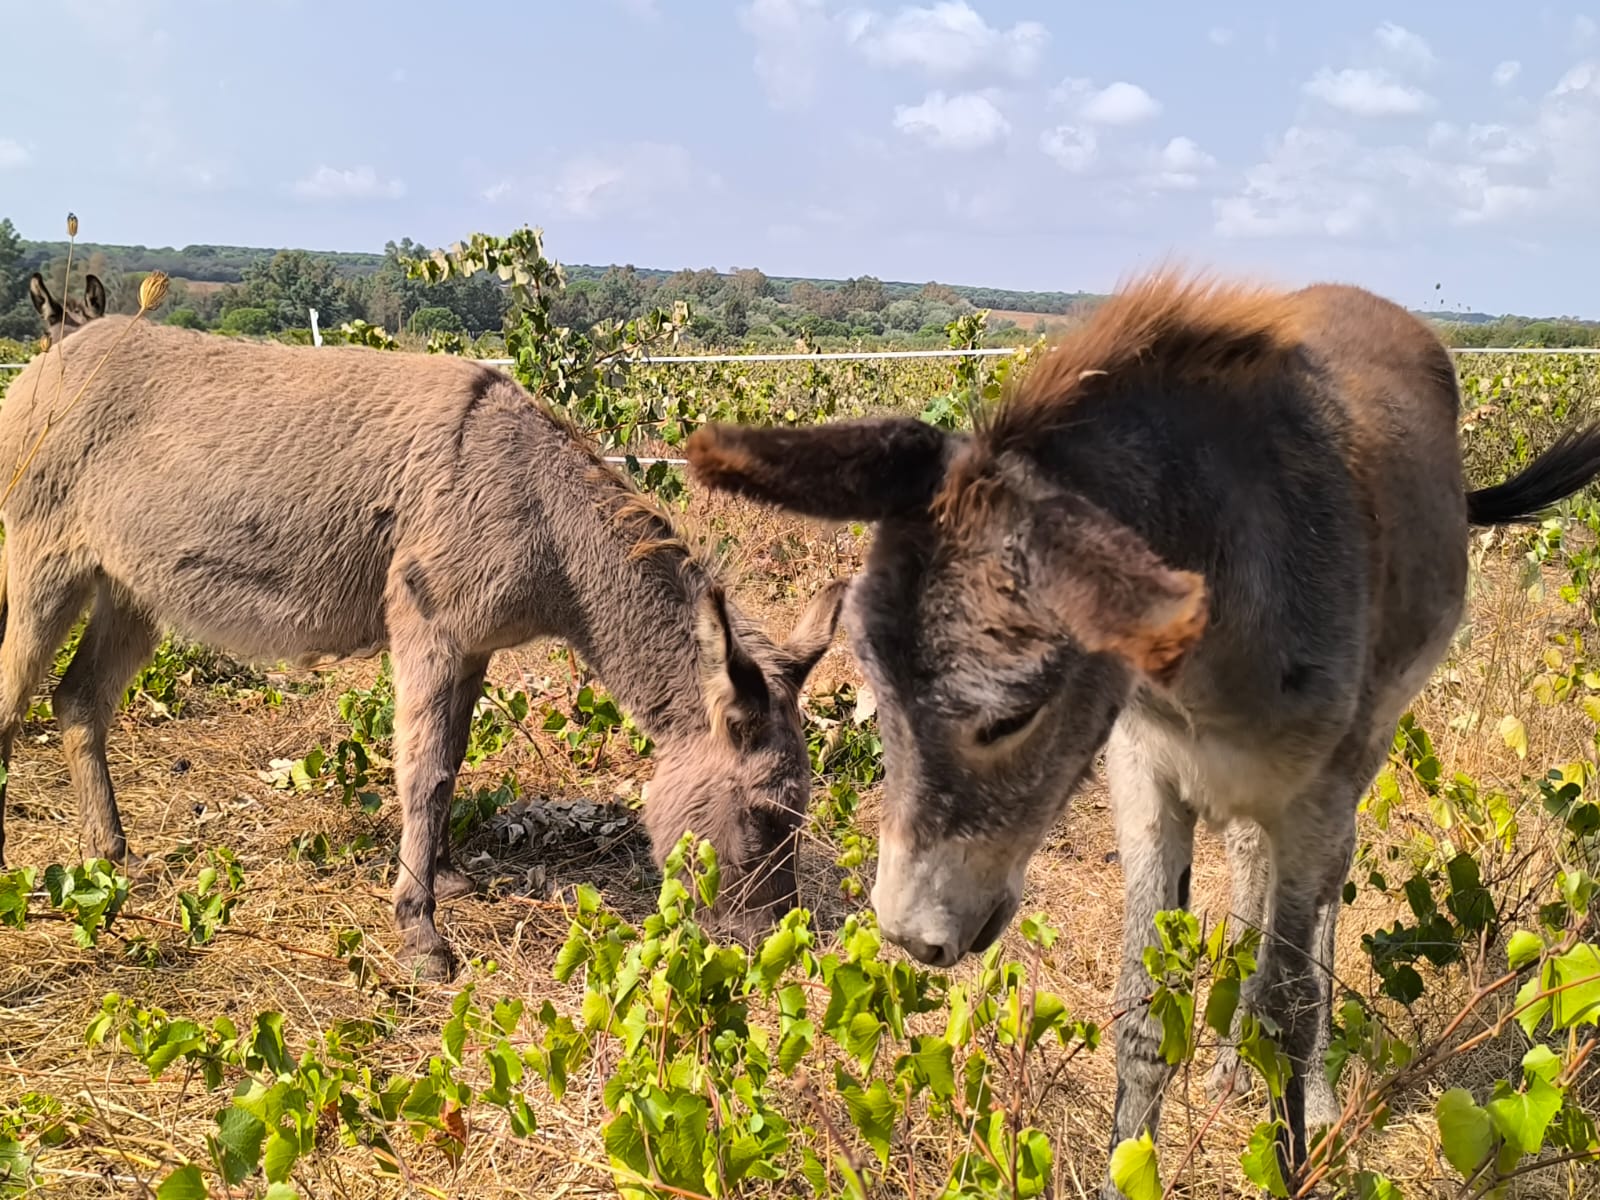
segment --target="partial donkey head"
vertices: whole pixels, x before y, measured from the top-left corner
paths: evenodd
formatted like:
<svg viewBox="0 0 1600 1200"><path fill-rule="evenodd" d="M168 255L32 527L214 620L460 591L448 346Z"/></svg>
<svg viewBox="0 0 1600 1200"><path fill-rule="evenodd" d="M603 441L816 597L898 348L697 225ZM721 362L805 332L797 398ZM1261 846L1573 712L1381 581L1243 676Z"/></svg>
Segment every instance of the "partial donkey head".
<svg viewBox="0 0 1600 1200"><path fill-rule="evenodd" d="M712 843L718 854L721 887L713 919L737 936L754 937L796 904L796 855L811 792L811 771L797 702L804 681L829 647L835 632L847 581L839 580L827 584L812 600L785 642L777 644L733 609L720 586L708 582L697 603L698 678L708 722L695 732L673 736L661 746L643 814L658 866L687 829Z"/></svg>
<svg viewBox="0 0 1600 1200"><path fill-rule="evenodd" d="M843 616L856 654L878 697L887 789L874 902L884 934L924 961L945 966L990 944L1005 929L1020 903L1025 866L1102 746L1130 690L1142 679L1159 688L1172 680L1205 627L1207 602L1202 579L1163 563L1133 531L1081 496L1044 478L1025 457L906 418L868 420L797 429L710 426L689 441L690 467L699 481L810 516L879 522L865 571L852 586Z"/></svg>
<svg viewBox="0 0 1600 1200"><path fill-rule="evenodd" d="M43 276L36 272L29 279L29 294L31 301L45 323L47 339L53 341L66 337L91 321L104 315L106 311L106 291L100 279L94 274L86 274L83 300L67 298L64 303L58 302L48 291Z"/></svg>

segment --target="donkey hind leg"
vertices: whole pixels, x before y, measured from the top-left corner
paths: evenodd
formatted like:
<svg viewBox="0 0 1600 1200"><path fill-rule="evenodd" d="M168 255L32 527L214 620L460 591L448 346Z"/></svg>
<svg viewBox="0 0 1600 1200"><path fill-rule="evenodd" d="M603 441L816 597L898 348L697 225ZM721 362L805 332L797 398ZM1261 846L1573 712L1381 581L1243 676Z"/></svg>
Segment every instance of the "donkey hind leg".
<svg viewBox="0 0 1600 1200"><path fill-rule="evenodd" d="M130 678L154 650L159 631L147 617L116 596L110 583L100 582L93 609L81 641L55 693L55 707L69 773L76 795L86 856L107 859L133 869L142 861L128 850L111 783L107 758L107 731Z"/></svg>
<svg viewBox="0 0 1600 1200"><path fill-rule="evenodd" d="M1234 939L1250 928L1265 932L1268 919L1268 899L1270 884L1270 866L1262 828L1252 820L1240 819L1228 824L1224 837L1229 870L1231 893L1228 917ZM1221 1040L1216 1060L1208 1081L1208 1092L1218 1102L1247 1090L1247 1075L1240 1070L1237 1042L1241 1016L1236 1013L1231 1036Z"/></svg>
<svg viewBox="0 0 1600 1200"><path fill-rule="evenodd" d="M46 674L53 658L88 599L92 579L76 572L60 558L31 562L18 556L14 543L5 552L5 629L0 645L0 769L0 847L0 862L4 861L4 814L7 780L14 743L35 688Z"/></svg>
<svg viewBox="0 0 1600 1200"><path fill-rule="evenodd" d="M1176 782L1142 750L1131 734L1114 731L1107 755L1107 770L1125 887L1124 937L1119 981L1115 991L1117 1085L1110 1147L1146 1131L1156 1136L1163 1090L1173 1071L1160 1054L1161 1024L1139 1006L1153 985L1143 965L1143 950L1159 940L1154 923L1156 912L1188 906L1195 814L1182 802ZM1102 1191L1107 1200L1115 1200L1120 1194L1108 1178Z"/></svg>
<svg viewBox="0 0 1600 1200"><path fill-rule="evenodd" d="M480 659L471 659L464 664L465 675L456 686L452 707L449 747L450 761L453 765L452 790L466 752L474 713L480 698L490 656L484 656ZM436 836L437 852L433 892L435 901L439 903L473 894L477 886L466 873L454 865L451 857L450 824L451 803L447 801L436 813L439 824Z"/></svg>
<svg viewBox="0 0 1600 1200"><path fill-rule="evenodd" d="M454 957L435 925L435 873L440 854L440 836L453 792L456 765L451 740L462 662L456 653L435 641L418 639L393 649L396 700L395 761L402 824L399 859L393 893L395 917L405 956L422 978L447 981L454 973Z"/></svg>
<svg viewBox="0 0 1600 1200"><path fill-rule="evenodd" d="M1334 755L1338 777L1324 778L1291 809L1293 817L1268 833L1272 877L1269 922L1256 973L1245 983L1243 1008L1269 1018L1279 1029L1279 1045L1291 1067L1278 1114L1285 1121L1287 1135L1278 1152L1286 1170L1306 1161L1310 1116L1328 1124L1325 1114L1337 1105L1324 1065L1331 1017L1332 950L1342 886L1353 851L1355 805L1369 777L1359 773L1366 763L1358 751L1350 756ZM1352 759L1362 762L1352 773Z"/></svg>

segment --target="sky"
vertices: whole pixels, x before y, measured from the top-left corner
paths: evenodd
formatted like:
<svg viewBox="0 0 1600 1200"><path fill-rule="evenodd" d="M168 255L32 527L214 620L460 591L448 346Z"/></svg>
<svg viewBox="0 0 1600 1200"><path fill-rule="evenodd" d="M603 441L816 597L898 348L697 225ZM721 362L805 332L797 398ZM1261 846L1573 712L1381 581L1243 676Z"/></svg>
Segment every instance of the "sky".
<svg viewBox="0 0 1600 1200"><path fill-rule="evenodd" d="M433 246L530 223L545 228L547 251L562 261L666 267L758 267L772 274L965 283L1025 289L1105 291L1140 271L1173 262L1290 285L1327 279L1364 285L1411 306L1600 317L1600 0L1581 6L1348 0L1340 5L941 0L905 5L876 0L489 0L451 5L355 0L0 0L8 50L0 77L0 209L29 239L60 238L68 209L79 214L84 240L178 246L205 242L371 251L405 235Z"/></svg>

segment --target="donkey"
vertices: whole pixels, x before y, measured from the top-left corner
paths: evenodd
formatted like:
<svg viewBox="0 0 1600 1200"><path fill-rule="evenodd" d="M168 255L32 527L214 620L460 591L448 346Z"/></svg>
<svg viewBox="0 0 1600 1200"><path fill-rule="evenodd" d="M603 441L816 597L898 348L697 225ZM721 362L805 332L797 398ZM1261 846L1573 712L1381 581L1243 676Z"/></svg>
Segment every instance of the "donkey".
<svg viewBox="0 0 1600 1200"><path fill-rule="evenodd" d="M29 297L47 326L45 337L48 341L75 331L88 322L106 314L107 295L102 281L92 273L85 276L85 295L81 301L64 298L66 303L59 303L50 295L42 275L36 272L29 279Z"/></svg>
<svg viewBox="0 0 1600 1200"><path fill-rule="evenodd" d="M391 651L396 685L396 775L402 826L393 902L405 956L424 978L450 978L455 961L435 925L435 904L473 889L450 859L447 831L453 789L492 652L548 635L572 643L660 747L644 815L658 865L687 828L717 849L725 888L711 919L745 937L794 904L799 830L809 798L810 775L797 694L834 635L845 580L825 585L781 645L745 619L667 521L567 423L501 372L462 358L241 342L109 316L89 322L27 366L0 407L0 459L8 471L39 446L2 507L4 634L0 646L0 761L7 762L30 696L76 618L92 604L83 639L55 693L55 705L88 855L131 862L105 759L108 723L131 676L150 654L163 627L244 658L298 663Z"/></svg>
<svg viewBox="0 0 1600 1200"><path fill-rule="evenodd" d="M994 942L1018 909L1028 860L1104 747L1126 889L1112 1145L1156 1128L1168 1068L1159 1055L1160 1028L1139 1005L1152 989L1142 961L1159 910L1187 906L1196 818L1227 828L1237 908L1268 934L1245 1007L1276 1022L1295 1070L1286 1097L1291 1162L1304 1162L1308 1131L1335 1119L1336 1099L1320 1065L1328 1031L1335 920L1353 852L1355 807L1387 754L1398 719L1446 652L1463 613L1469 527L1527 521L1600 473L1600 426L1568 434L1508 483L1466 494L1457 440L1458 390L1451 355L1420 320L1365 290L1328 284L1286 293L1188 276L1154 276L1130 283L1041 359L971 435L949 434L910 418L878 418L800 429L707 426L688 443L692 474L701 483L819 518L876 522L877 537L844 605L849 639L878 695L888 778L874 901L883 932L920 961L946 967Z"/></svg>

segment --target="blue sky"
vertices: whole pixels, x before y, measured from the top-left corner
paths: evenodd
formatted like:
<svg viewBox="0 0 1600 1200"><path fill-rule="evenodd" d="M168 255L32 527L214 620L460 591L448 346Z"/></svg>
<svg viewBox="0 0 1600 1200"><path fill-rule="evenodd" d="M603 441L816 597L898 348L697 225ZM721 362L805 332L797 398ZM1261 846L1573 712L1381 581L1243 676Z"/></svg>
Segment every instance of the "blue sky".
<svg viewBox="0 0 1600 1200"><path fill-rule="evenodd" d="M664 266L757 266L773 272L1103 291L1138 269L1172 258L1291 284L1329 278L1365 284L1408 304L1600 316L1600 0L1586 7L1449 3L1184 5L937 0L907 6L881 0L587 0L449 5L341 0L56 0L4 5L8 52L0 81L0 208L28 237L59 237L68 208L80 214L85 239L155 245L215 242L359 250L405 235L439 245L471 233L539 223L559 259Z"/></svg>

